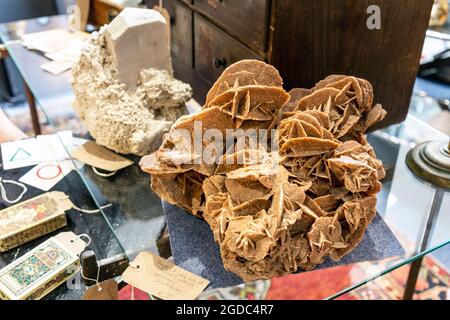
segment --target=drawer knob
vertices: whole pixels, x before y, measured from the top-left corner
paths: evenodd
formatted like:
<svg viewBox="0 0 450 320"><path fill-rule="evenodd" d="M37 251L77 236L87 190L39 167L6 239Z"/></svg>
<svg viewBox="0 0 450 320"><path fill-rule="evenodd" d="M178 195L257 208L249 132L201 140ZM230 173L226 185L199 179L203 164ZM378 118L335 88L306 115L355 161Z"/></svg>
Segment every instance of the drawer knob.
<svg viewBox="0 0 450 320"><path fill-rule="evenodd" d="M226 67L227 64L225 59L223 58L214 58L213 62L214 66L218 69L221 67Z"/></svg>

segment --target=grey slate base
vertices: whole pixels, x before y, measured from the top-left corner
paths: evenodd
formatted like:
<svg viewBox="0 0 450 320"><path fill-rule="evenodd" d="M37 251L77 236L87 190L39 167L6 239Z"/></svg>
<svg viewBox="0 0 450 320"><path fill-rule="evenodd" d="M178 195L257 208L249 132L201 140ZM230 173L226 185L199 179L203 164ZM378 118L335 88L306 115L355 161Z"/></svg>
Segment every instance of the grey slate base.
<svg viewBox="0 0 450 320"><path fill-rule="evenodd" d="M163 207L170 236L172 252L175 264L210 281L209 289L227 287L237 285L243 283L242 279L224 269L222 262L218 245L215 243L212 232L208 224L204 221L189 214L182 209L164 202ZM381 217L377 214L373 221L369 226L361 243L350 253L337 262L328 260L315 268L319 269L365 261L376 261L395 256L400 256L404 254L404 250L392 232L388 227Z"/></svg>

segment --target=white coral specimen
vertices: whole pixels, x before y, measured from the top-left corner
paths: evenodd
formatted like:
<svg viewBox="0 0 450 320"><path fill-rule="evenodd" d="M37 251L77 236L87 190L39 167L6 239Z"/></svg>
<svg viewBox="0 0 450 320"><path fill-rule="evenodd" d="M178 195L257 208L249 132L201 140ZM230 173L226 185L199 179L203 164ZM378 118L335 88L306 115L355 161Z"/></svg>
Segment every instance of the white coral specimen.
<svg viewBox="0 0 450 320"><path fill-rule="evenodd" d="M72 84L75 95L74 108L96 142L117 152L127 154L144 155L158 148L161 142L162 135L169 130L173 122L182 115L187 113L185 103L192 95L192 90L189 85L173 78L165 70L149 69L142 70L140 74L140 80L135 91L128 90L127 86L120 81L107 50L103 27L98 33L93 33L72 69Z"/></svg>

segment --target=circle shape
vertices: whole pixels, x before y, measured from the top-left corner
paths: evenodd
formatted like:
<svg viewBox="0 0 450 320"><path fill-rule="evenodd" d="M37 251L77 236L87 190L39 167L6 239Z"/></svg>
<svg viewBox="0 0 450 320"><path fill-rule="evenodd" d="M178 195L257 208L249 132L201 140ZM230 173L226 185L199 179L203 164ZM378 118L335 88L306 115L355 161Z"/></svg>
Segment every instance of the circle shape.
<svg viewBox="0 0 450 320"><path fill-rule="evenodd" d="M47 164L38 169L39 170L35 173L40 179L47 180L51 180L57 177L62 173L62 169L61 166L52 164Z"/></svg>

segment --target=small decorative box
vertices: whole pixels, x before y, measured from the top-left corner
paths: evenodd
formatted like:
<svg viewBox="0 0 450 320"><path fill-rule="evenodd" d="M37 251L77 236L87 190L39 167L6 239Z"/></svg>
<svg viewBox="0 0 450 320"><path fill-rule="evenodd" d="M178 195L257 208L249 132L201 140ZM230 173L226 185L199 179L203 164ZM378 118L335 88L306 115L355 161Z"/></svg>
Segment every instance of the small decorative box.
<svg viewBox="0 0 450 320"><path fill-rule="evenodd" d="M69 198L62 192L55 191L46 193L0 211L0 253L16 247L63 227L67 225L65 211L71 208L72 204Z"/></svg>
<svg viewBox="0 0 450 320"><path fill-rule="evenodd" d="M42 298L76 274L79 270L79 255L84 249L87 244L72 232L63 232L44 242L7 266L0 270L0 300L37 300Z"/></svg>

